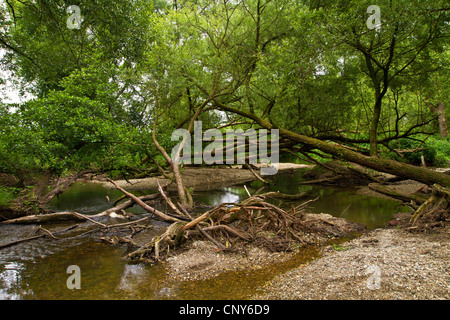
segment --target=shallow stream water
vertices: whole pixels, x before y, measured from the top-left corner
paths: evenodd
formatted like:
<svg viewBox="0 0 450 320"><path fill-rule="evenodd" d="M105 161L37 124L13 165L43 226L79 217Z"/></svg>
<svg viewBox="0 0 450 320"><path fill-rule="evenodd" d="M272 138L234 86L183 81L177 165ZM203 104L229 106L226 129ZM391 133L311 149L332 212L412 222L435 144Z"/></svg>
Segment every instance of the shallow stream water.
<svg viewBox="0 0 450 320"><path fill-rule="evenodd" d="M169 280L163 265L131 264L122 258L126 253L126 247L115 246L99 241L97 233L95 237L87 236L63 240L56 240L44 238L26 242L0 250L0 299L246 299L259 292L266 281L278 274L317 258L319 254L318 248L313 247L301 249L297 255L290 261L269 266L257 271L226 272L210 280L176 282ZM309 206L309 211L317 213L328 213L355 222L364 223L369 230L385 225L399 209L396 201L355 194L355 189L298 185L302 178L302 171L292 174L285 174L274 177L270 189L260 190L261 192L276 191L287 193L308 192L309 199L320 198ZM95 214L111 207L111 202L121 196L120 192L104 188L100 185L88 183L77 183L50 204L53 210L60 211L71 210L86 214ZM196 204L215 205L226 202L238 202L248 196L243 185L196 193L194 199ZM0 225L0 244L35 235L39 226L12 226ZM81 290L70 290L67 285L67 279L72 275L67 273L67 268L72 265L79 266L81 273ZM165 229L165 223L155 221L153 227L155 235ZM71 224L54 224L44 226L50 230L63 229ZM251 194L261 186L256 182L245 184ZM138 215L145 214L139 207L129 210Z"/></svg>

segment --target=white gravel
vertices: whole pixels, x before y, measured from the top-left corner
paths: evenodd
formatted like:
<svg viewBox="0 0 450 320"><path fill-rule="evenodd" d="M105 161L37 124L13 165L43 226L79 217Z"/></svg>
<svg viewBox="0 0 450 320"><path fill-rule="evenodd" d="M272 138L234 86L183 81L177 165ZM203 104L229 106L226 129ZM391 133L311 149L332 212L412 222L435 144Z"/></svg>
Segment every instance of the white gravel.
<svg viewBox="0 0 450 320"><path fill-rule="evenodd" d="M449 230L442 230L440 236L420 235L414 235L398 229L376 229L338 247L329 246L323 249L323 257L279 275L265 285L263 293L252 298L255 299L385 299L450 299L450 253Z"/></svg>

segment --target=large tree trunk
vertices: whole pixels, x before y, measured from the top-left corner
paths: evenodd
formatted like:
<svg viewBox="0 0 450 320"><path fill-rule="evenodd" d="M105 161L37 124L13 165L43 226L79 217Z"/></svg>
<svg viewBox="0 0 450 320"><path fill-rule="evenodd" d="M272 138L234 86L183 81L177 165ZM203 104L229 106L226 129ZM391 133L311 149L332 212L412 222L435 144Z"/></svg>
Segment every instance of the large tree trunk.
<svg viewBox="0 0 450 320"><path fill-rule="evenodd" d="M378 126L380 119L382 103L382 97L378 96L376 96L376 100L374 108L374 113L371 120L369 132L370 146L370 156L378 157L378 147L377 136Z"/></svg>
<svg viewBox="0 0 450 320"><path fill-rule="evenodd" d="M449 135L449 131L446 117L445 112L445 105L443 102L439 102L437 106L434 106L430 103L426 103L429 108L435 113L438 118L439 129L440 131L440 135L443 139Z"/></svg>
<svg viewBox="0 0 450 320"><path fill-rule="evenodd" d="M359 153L324 141L309 137L285 129L279 128L280 136L283 136L293 141L304 144L324 152L357 164L382 172L388 173L408 179L416 180L425 184L430 185L436 183L446 187L450 187L450 175L438 172L425 168L402 163L392 160L365 156ZM253 120L266 129L276 129L272 123L259 117L253 113L231 107L224 104L217 100L214 101L220 109L238 114Z"/></svg>
<svg viewBox="0 0 450 320"><path fill-rule="evenodd" d="M316 139L297 134L288 130L280 129L280 134L288 137L293 140L316 148L327 153L378 171L388 173L409 179L415 180L430 185L436 183L446 187L450 187L450 176L446 174L441 173L425 168L402 163L392 160L373 157L368 157L361 154L339 146Z"/></svg>

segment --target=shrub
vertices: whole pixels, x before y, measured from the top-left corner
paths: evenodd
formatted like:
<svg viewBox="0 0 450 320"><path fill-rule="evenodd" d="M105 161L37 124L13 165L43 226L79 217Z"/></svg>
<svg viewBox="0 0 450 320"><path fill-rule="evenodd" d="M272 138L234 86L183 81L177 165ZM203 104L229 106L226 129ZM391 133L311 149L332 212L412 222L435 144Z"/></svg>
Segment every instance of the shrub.
<svg viewBox="0 0 450 320"><path fill-rule="evenodd" d="M0 186L0 207L8 207L12 202L15 198L17 194L17 189L15 188Z"/></svg>
<svg viewBox="0 0 450 320"><path fill-rule="evenodd" d="M449 167L450 165L450 136L446 138L442 138L434 136L429 138L427 142L427 146L432 149L436 152L435 161L435 165L438 166Z"/></svg>
<svg viewBox="0 0 450 320"><path fill-rule="evenodd" d="M416 165L421 165L421 156L423 155L425 161L427 165L433 166L437 164L436 161L437 152L432 144L426 143L421 145L421 142L408 139L401 139L391 143L390 147L394 149L407 150L412 150L419 149L418 151L412 152L403 153L404 158L392 152L388 155L398 161L407 162Z"/></svg>

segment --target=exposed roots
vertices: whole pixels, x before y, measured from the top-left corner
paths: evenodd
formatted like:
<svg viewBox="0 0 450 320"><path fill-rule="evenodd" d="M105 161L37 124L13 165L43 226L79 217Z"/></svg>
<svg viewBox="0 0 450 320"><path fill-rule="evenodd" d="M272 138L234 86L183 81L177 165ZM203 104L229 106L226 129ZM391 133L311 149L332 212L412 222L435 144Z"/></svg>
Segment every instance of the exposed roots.
<svg viewBox="0 0 450 320"><path fill-rule="evenodd" d="M154 237L151 241L138 249L128 254L127 257L132 260L146 260L152 262L156 262L162 260L165 255L169 253L170 247L176 247L180 245L183 240L183 223L176 222L171 224L163 234L159 236Z"/></svg>
<svg viewBox="0 0 450 320"><path fill-rule="evenodd" d="M450 190L441 186L436 184L431 187L431 192L426 198L424 195L416 193L412 194L409 194L411 201L402 203L406 206L413 209L412 213L399 213L393 216L396 218L389 223L391 226L395 226L403 228L407 231L417 233L417 232L430 233L436 228L448 228L450 225ZM418 196L422 197L419 199L416 197ZM398 197L398 199L405 200Z"/></svg>

